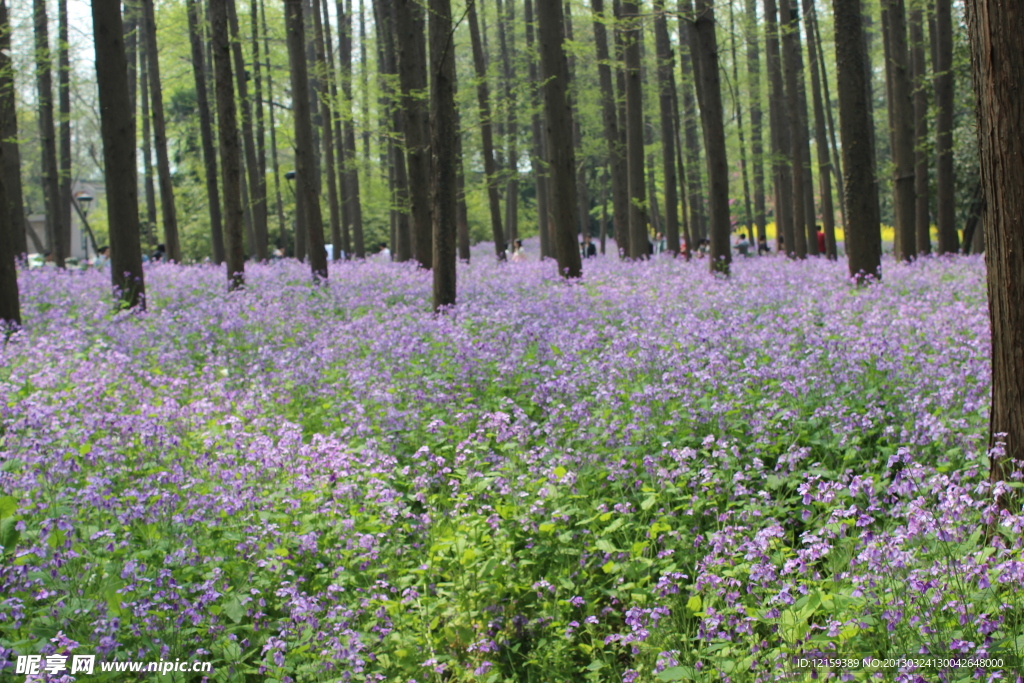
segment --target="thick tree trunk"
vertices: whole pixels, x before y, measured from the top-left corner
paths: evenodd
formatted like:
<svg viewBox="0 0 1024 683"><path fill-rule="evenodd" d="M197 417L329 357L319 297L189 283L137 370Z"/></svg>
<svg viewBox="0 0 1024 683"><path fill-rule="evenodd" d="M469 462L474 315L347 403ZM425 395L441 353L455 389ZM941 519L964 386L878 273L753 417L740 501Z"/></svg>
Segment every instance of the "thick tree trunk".
<svg viewBox="0 0 1024 683"><path fill-rule="evenodd" d="M793 172L791 164L790 123L783 80L778 33L776 0L764 0L764 7L766 27L766 57L769 80L769 111L773 165L776 233L776 250L792 257L796 254L795 243L793 192Z"/></svg>
<svg viewBox="0 0 1024 683"><path fill-rule="evenodd" d="M874 142L870 132L873 125L869 109L864 32L860 0L833 0L841 140L842 144L846 208L845 243L851 276L863 283L869 278L881 279L881 238L875 172Z"/></svg>
<svg viewBox="0 0 1024 683"><path fill-rule="evenodd" d="M53 261L59 268L63 268L65 256L61 218L63 213L60 209L59 178L54 123L54 116L51 55L48 34L48 23L45 0L34 0L35 56L40 132L40 144L42 152L42 175L47 217L47 242Z"/></svg>
<svg viewBox="0 0 1024 683"><path fill-rule="evenodd" d="M563 45L564 33L561 3L541 1L537 3L538 26L545 113L547 150L550 172L550 221L559 273L568 278L580 277L582 273L580 253L575 236L576 215L577 209L575 193L575 161L572 143L572 122L571 107L568 95L568 66Z"/></svg>
<svg viewBox="0 0 1024 683"><path fill-rule="evenodd" d="M375 4L379 52L378 66L380 70L384 109L390 117L389 126L392 135L385 141L390 162L389 179L392 198L392 219L394 227L397 261L408 261L414 257L414 242L411 230L408 203L408 183L405 151L400 143L402 135L404 118L399 99L399 94L394 89L393 84L398 73L396 51L393 41L396 32L389 30L392 0L378 0Z"/></svg>
<svg viewBox="0 0 1024 683"><path fill-rule="evenodd" d="M688 168L688 190L690 210L690 229L694 243L707 237L707 216L705 208L701 166L701 144L697 130L698 124L698 115L695 100L695 94L697 86L695 45L693 24L685 18L693 14L685 10L691 6L690 0L679 0L677 4L679 20L679 31L681 48L685 53L680 60L682 67L681 87L683 92L684 134L687 154L686 161Z"/></svg>
<svg viewBox="0 0 1024 683"><path fill-rule="evenodd" d="M344 155L345 185L343 194L346 204L341 212L350 228L342 232L351 232L354 253L357 258L365 258L366 252L364 237L362 206L358 169L354 117L354 102L352 94L352 68L351 57L352 53L351 26L352 19L351 0L347 4L347 8L344 12L340 0L336 4L339 17L345 17L344 21L339 21L340 68L344 100L348 108L343 122L344 136Z"/></svg>
<svg viewBox="0 0 1024 683"><path fill-rule="evenodd" d="M929 157L926 147L928 136L928 113L927 70L925 58L925 40L923 26L923 11L919 7L912 10L910 20L911 57L913 74L914 157L915 221L916 249L918 254L931 254L930 230Z"/></svg>
<svg viewBox="0 0 1024 683"><path fill-rule="evenodd" d="M349 224L344 212L345 207L344 200L346 180L344 168L344 135L340 111L341 106L338 83L339 72L336 68L331 30L329 4L328 0L317 1L322 12L329 100L331 134L329 179L335 184L335 195L339 200L329 205L332 213L337 205L339 213L337 224L331 216L332 244L332 259L351 258L351 241L349 231ZM339 48L344 44L344 31L339 30ZM340 28L345 16L341 15L338 19Z"/></svg>
<svg viewBox="0 0 1024 683"><path fill-rule="evenodd" d="M328 277L328 269L323 237L321 210L319 200L320 189L316 172L315 151L309 93L310 88L307 70L306 43L302 0L285 0L285 13L292 91L296 165L296 190L308 229L309 258L314 281Z"/></svg>
<svg viewBox="0 0 1024 683"><path fill-rule="evenodd" d="M676 192L676 156L673 108L674 76L675 66L664 7L664 0L654 0L655 18L654 27L658 67L659 103L661 119L665 210L665 233L667 250L675 256L680 250L678 211L678 200Z"/></svg>
<svg viewBox="0 0 1024 683"><path fill-rule="evenodd" d="M228 285L231 290L244 286L245 253L243 243L241 144L239 137L234 89L232 81L232 59L229 32L230 0L208 0L211 25L211 45L213 57L215 91L224 200L224 211L223 216L225 236Z"/></svg>
<svg viewBox="0 0 1024 683"><path fill-rule="evenodd" d="M519 179L518 164L518 138L519 132L515 78L513 64L516 60L515 33L515 0L505 0L504 6L499 1L499 32L501 56L503 65L504 93L506 112L506 150L508 174L506 185L505 226L510 244L514 244L518 236Z"/></svg>
<svg viewBox="0 0 1024 683"><path fill-rule="evenodd" d="M790 113L790 157L792 161L792 178L794 251L797 258L803 258L818 251L814 234L814 212L807 213L804 179L809 170L808 165L809 160L805 155L807 143L806 108L801 106L800 87L804 77L799 34L799 12L792 12L791 0L782 0L781 10L783 14L781 34L788 109Z"/></svg>
<svg viewBox="0 0 1024 683"><path fill-rule="evenodd" d="M20 304L17 277L17 271L14 233L18 231L23 232L20 223L12 223L10 211L0 210L0 341L6 341L8 331L11 327L20 326L21 322ZM6 173L0 175L0 207L8 206ZM6 33L10 30L6 17L6 6L2 10L3 17L0 23L0 31ZM6 148L0 144L0 169L4 163Z"/></svg>
<svg viewBox="0 0 1024 683"><path fill-rule="evenodd" d="M269 126L271 150L271 169L274 183L275 205L279 226L279 245L283 252L292 253L288 248L288 240L280 184L280 168L277 150L276 125L273 82L273 69L271 60L270 39L266 17L264 0L259 0L264 44L264 53L266 57L266 74Z"/></svg>
<svg viewBox="0 0 1024 683"><path fill-rule="evenodd" d="M602 117L608 150L608 163L611 173L611 188L613 211L613 232L616 243L620 249L628 243L628 203L627 174L625 155L620 142L620 126L626 123L618 121L616 110L606 26L607 17L605 11L604 0L592 0L592 9L594 16L593 27L601 95Z"/></svg>
<svg viewBox="0 0 1024 683"><path fill-rule="evenodd" d="M367 38L365 17L364 0L359 0L359 19L360 53L361 104L362 124L363 128L362 139L364 151L364 160L368 165L371 155L370 108L369 67L367 47ZM394 249L394 243L392 243L392 249Z"/></svg>
<svg viewBox="0 0 1024 683"><path fill-rule="evenodd" d="M325 44L322 8L320 0L313 0L311 7L315 59L314 68L324 87L318 99L319 110L322 127L322 155L323 161L322 174L326 179L328 199L329 225L332 247L330 261L339 261L342 249L340 203L335 161L335 135L332 89L334 75L327 65L328 49Z"/></svg>
<svg viewBox="0 0 1024 683"><path fill-rule="evenodd" d="M955 219L955 176L952 147L953 137L954 81L952 70L952 58L953 48L951 0L936 0L935 8L936 58L934 66L934 79L936 115L937 196L938 253L956 253L959 247Z"/></svg>
<svg viewBox="0 0 1024 683"><path fill-rule="evenodd" d="M402 104L405 114L405 136L411 206L411 223L416 259L423 268L431 269L433 258L431 210L431 136L428 103L424 98L427 86L427 65L424 12L419 0L394 0L397 12L398 64L402 95Z"/></svg>
<svg viewBox="0 0 1024 683"><path fill-rule="evenodd" d="M139 99L141 103L143 165L143 180L145 197L146 219L142 227L150 248L155 248L157 240L156 236L157 224L157 208L155 178L152 156L152 139L149 88L150 79L145 36L146 32L146 21L145 14L139 6L137 11L139 40Z"/></svg>
<svg viewBox="0 0 1024 683"><path fill-rule="evenodd" d="M758 38L757 23L756 0L746 0L746 22L745 31L747 50L746 54L748 71L747 86L750 99L750 107L754 216L758 239L766 238L766 212L762 129L761 88L760 47Z"/></svg>
<svg viewBox="0 0 1024 683"><path fill-rule="evenodd" d="M578 207L577 214L579 222L578 231L580 235L590 234L591 230L590 202L586 179L587 165L587 160L583 154L582 131L581 123L577 105L578 95L575 88L570 88L569 93L573 126L573 142L576 159L576 194ZM563 18L566 35L566 39L571 42L574 40L570 1L565 0L563 10ZM575 59L572 53L567 53L568 73L568 83L576 84Z"/></svg>
<svg viewBox="0 0 1024 683"><path fill-rule="evenodd" d="M740 158L744 203L744 224L746 228L746 235L754 241L753 223L747 155L743 119L743 112L742 103L739 92L739 69L736 44L737 30L733 8L731 3L729 7L730 21L730 40L732 64L732 90L740 150Z"/></svg>
<svg viewBox="0 0 1024 683"><path fill-rule="evenodd" d="M217 160L213 137L211 112L207 95L206 72L203 51L203 37L199 23L198 0L187 0L186 7L190 38L192 67L196 88L197 104L200 121L200 127L211 232L211 240L214 262L219 265L223 263L225 258L221 209L218 183Z"/></svg>
<svg viewBox="0 0 1024 683"><path fill-rule="evenodd" d="M904 0L884 0L888 9L889 29L889 42L892 71L892 87L890 105L892 112L895 171L894 183L895 187L894 195L896 231L899 235L898 258L905 261L912 260L916 253L915 235L916 225L915 215L914 146L914 114L907 42L907 26Z"/></svg>
<svg viewBox="0 0 1024 683"><path fill-rule="evenodd" d="M270 208L266 182L267 174L267 165L265 143L265 132L263 107L264 103L263 94L262 64L260 57L260 41L259 0L250 0L250 18L252 59L254 76L254 92L252 102L253 113L255 120L255 138L257 170L258 177L262 186L262 207L267 255L269 259L273 252L273 241L271 234L269 214Z"/></svg>
<svg viewBox="0 0 1024 683"><path fill-rule="evenodd" d="M531 165L535 182L541 258L554 257L554 249L551 243L551 233L549 225L549 187L546 164L546 155L544 147L544 129L540 110L541 86L538 74L538 68L534 42L533 0L524 0L524 18L526 26L526 41L529 64L529 75L531 99L533 106L533 113L531 117Z"/></svg>
<svg viewBox="0 0 1024 683"><path fill-rule="evenodd" d="M106 200L109 229L112 283L117 297L128 307L145 307L143 270L141 258L136 161L136 141L134 119L129 96L128 74L120 0L94 0L91 4L96 67L107 195Z"/></svg>
<svg viewBox="0 0 1024 683"><path fill-rule="evenodd" d="M496 255L499 261L505 260L506 254L498 187L497 168L494 156L492 119L484 53L479 29L475 2L468 6L468 15L475 73L477 78L477 95L480 118L482 145L492 232Z"/></svg>
<svg viewBox="0 0 1024 683"><path fill-rule="evenodd" d="M700 69L697 75L702 85L698 92L702 92L702 121L710 194L710 267L712 272L728 274L731 261L728 167L724 130L717 43L713 10L710 0L697 0L695 10L694 21L700 56Z"/></svg>
<svg viewBox="0 0 1024 683"><path fill-rule="evenodd" d="M831 178L832 168L827 138L825 117L821 91L821 81L818 65L818 53L819 49L813 29L815 11L813 0L803 0L803 7L806 18L805 26L808 39L808 60L810 65L815 132L815 140L819 170L819 190L821 198L822 218L827 258L833 260L837 258L834 211Z"/></svg>
<svg viewBox="0 0 1024 683"><path fill-rule="evenodd" d="M992 337L992 406L990 416L990 447L1003 442L1002 453L991 458L990 475L992 482L1005 481L1024 464L1024 307L1020 306L1024 298L1024 140L1020 133L1024 128L1024 48L1024 14L1019 4L992 0L967 0L966 5L977 103L981 174L987 208L985 219L987 276Z"/></svg>
<svg viewBox="0 0 1024 683"><path fill-rule="evenodd" d="M149 86L151 102L154 143L156 149L158 182L160 194L166 253L167 259L176 262L181 262L181 253L173 185L170 169L170 162L167 147L166 120L164 112L162 86L153 0L142 0L146 29L145 33L146 55L149 77Z"/></svg>
<svg viewBox="0 0 1024 683"><path fill-rule="evenodd" d="M433 168L431 189L433 229L432 243L433 279L433 306L436 311L456 303L456 246L458 158L456 152L456 140L459 134L457 127L455 103L456 76L450 0L430 0L430 18L429 22L431 79L431 141Z"/></svg>
<svg viewBox="0 0 1024 683"><path fill-rule="evenodd" d="M70 94L70 66L67 0L58 0L58 104L59 136L59 188L62 236L62 252L68 257L71 253L72 157L71 115Z"/></svg>
<svg viewBox="0 0 1024 683"><path fill-rule="evenodd" d="M5 0L0 0L0 138L2 142L3 163L0 167L7 196L7 206L0 205L0 210L8 211L11 228L10 239L14 254L20 257L28 252L26 229L27 221L24 211L24 202L21 175L21 160L18 139L18 124L17 120L14 75L12 70L10 28L8 13Z"/></svg>
<svg viewBox="0 0 1024 683"><path fill-rule="evenodd" d="M624 50L626 110L626 129L627 143L626 147L629 199L629 241L628 254L631 259L640 259L648 257L647 213L645 209L647 203L644 170L643 108L641 74L641 60L639 3L626 0L622 5L622 13Z"/></svg>

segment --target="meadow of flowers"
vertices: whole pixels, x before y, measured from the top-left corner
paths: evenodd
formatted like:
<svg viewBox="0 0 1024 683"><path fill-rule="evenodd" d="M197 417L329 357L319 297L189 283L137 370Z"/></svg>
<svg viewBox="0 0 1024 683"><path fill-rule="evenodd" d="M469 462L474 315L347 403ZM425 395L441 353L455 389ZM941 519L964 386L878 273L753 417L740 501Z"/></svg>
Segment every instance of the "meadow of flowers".
<svg viewBox="0 0 1024 683"><path fill-rule="evenodd" d="M459 306L443 317L430 314L430 275L409 265L370 261L333 266L328 285L316 287L298 262L249 267L247 290L228 295L221 269L162 265L147 269L148 312L112 312L106 273L23 272L20 281L26 327L0 349L0 662L10 674L17 654L95 652L103 659L202 658L215 664L209 680L454 682L871 680L1019 680L1020 667L927 671L912 664L887 671L799 669L793 660L817 652L856 657L931 654L974 656L1024 651L1024 565L1020 506L998 514L987 479L988 331L983 262L974 257L887 266L882 285L851 287L843 262L741 259L728 281L706 274L706 264L659 259L635 265L604 257L587 263L582 281L563 283L550 262L495 265L482 247L473 265L459 267Z"/></svg>

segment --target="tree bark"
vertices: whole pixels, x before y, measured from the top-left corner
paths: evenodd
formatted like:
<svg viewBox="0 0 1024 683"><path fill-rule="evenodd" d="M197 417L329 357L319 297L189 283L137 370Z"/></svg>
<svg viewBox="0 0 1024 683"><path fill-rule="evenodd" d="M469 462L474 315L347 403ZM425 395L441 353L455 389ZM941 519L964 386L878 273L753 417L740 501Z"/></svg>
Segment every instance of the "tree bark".
<svg viewBox="0 0 1024 683"><path fill-rule="evenodd" d="M474 66L477 79L477 95L480 119L482 147L491 221L492 234L495 244L495 252L499 261L505 260L506 254L498 187L497 168L494 157L493 138L493 129L484 53L481 41L475 2L468 6L468 14Z"/></svg>
<svg viewBox="0 0 1024 683"><path fill-rule="evenodd" d="M322 172L327 184L329 223L332 250L330 260L335 261L340 259L342 244L340 205L335 160L335 135L332 89L334 82L334 72L328 69L327 60L328 49L325 42L321 0L313 0L311 7L315 60L314 69L324 87L318 99L320 118L322 125L323 163Z"/></svg>
<svg viewBox="0 0 1024 683"><path fill-rule="evenodd" d="M39 113L40 139L42 154L42 174L47 216L47 242L54 262L59 268L63 268L65 256L61 218L63 213L60 209L59 176L55 136L51 56L48 34L48 23L45 0L34 0L35 47L36 51L35 60Z"/></svg>
<svg viewBox="0 0 1024 683"><path fill-rule="evenodd" d="M341 82L345 102L348 107L343 123L344 137L344 148L345 190L343 194L347 206L343 207L342 213L350 227L342 232L351 232L354 253L357 258L365 258L366 254L360 185L358 170L354 116L354 102L352 94L352 68L351 64L352 44L351 35L353 14L351 10L351 0L348 0L347 9L343 12L340 0L336 3L339 17L345 17L345 21L340 21L339 32Z"/></svg>
<svg viewBox="0 0 1024 683"><path fill-rule="evenodd" d="M140 6L137 10L139 41L139 98L141 105L143 166L146 218L143 227L150 248L156 248L157 213L156 190L152 157L152 139L149 88L150 79L145 35L146 31L146 17Z"/></svg>
<svg viewBox="0 0 1024 683"><path fill-rule="evenodd" d="M915 215L914 146L914 114L907 42L907 26L904 0L885 0L888 9L889 27L889 42L892 71L892 98L889 103L893 113L893 135L895 170L894 187L895 221L899 239L898 259L911 261L916 253L915 237L916 223Z"/></svg>
<svg viewBox="0 0 1024 683"><path fill-rule="evenodd" d="M702 92L702 121L710 195L710 267L712 272L728 274L731 261L728 169L723 119L717 43L714 20L713 7L710 0L697 0L694 21L700 54L700 68L698 77L702 85L698 92Z"/></svg>
<svg viewBox="0 0 1024 683"><path fill-rule="evenodd" d="M120 0L94 0L91 4L104 162L104 171L107 187L106 203L109 228L112 284L116 295L126 307L145 307L145 293L141 254L136 161L136 143L134 118L130 102Z"/></svg>
<svg viewBox="0 0 1024 683"><path fill-rule="evenodd" d="M608 150L608 165L610 169L613 212L613 232L616 243L620 249L628 243L628 205L627 172L624 151L620 143L621 137L620 126L626 123L618 120L616 110L606 26L607 19L603 0L592 0L592 9L594 16L593 27L601 95L602 117Z"/></svg>
<svg viewBox="0 0 1024 683"><path fill-rule="evenodd" d="M551 233L549 225L549 187L546 164L546 155L544 147L544 129L540 108L540 91L542 87L539 80L536 54L534 48L534 33L533 4L532 0L524 0L524 18L526 26L526 40L529 68L530 89L533 112L531 118L531 133L532 139L531 162L535 183L541 258L554 257L554 249L551 243Z"/></svg>
<svg viewBox="0 0 1024 683"><path fill-rule="evenodd" d="M622 3L624 53L626 110L626 147L629 199L629 243L628 254L631 259L643 259L648 257L647 206L644 163L643 112L641 73L640 19L638 3L627 0Z"/></svg>
<svg viewBox="0 0 1024 683"><path fill-rule="evenodd" d="M503 65L504 93L506 112L506 151L508 172L506 186L505 227L510 243L514 244L518 236L519 186L518 157L518 141L519 131L514 64L516 60L515 31L515 0L505 0L504 5L499 1L499 32L501 56Z"/></svg>
<svg viewBox="0 0 1024 683"><path fill-rule="evenodd" d="M402 91L402 104L405 114L405 137L411 207L410 215L416 259L422 268L431 269L433 261L431 206L431 122L426 97L427 83L427 65L424 12L419 0L395 0L398 34L398 59L399 75Z"/></svg>
<svg viewBox="0 0 1024 683"><path fill-rule="evenodd" d="M578 231L580 235L590 234L591 230L590 201L586 179L587 161L583 153L582 134L581 122L578 110L578 95L575 86L569 89L571 112L573 123L573 142L576 158L576 195L578 207L577 214L579 222ZM566 0L563 7L563 18L566 35L566 39L570 42L574 41L570 2ZM568 81L572 85L576 84L575 58L573 54L567 53Z"/></svg>
<svg viewBox="0 0 1024 683"><path fill-rule="evenodd" d="M927 150L928 126L927 119L928 113L927 70L925 58L925 40L923 26L923 10L918 6L912 10L910 18L910 30L913 94L914 138L915 233L917 254L931 254L930 226L929 161Z"/></svg>
<svg viewBox="0 0 1024 683"><path fill-rule="evenodd" d="M748 81L747 86L750 99L751 136L754 215L758 239L766 238L766 212L762 129L761 88L760 48L758 39L757 24L756 0L746 0L746 24L745 31L747 50Z"/></svg>
<svg viewBox="0 0 1024 683"><path fill-rule="evenodd" d="M1024 298L1024 141L1020 134L1024 127L1024 48L1024 15L1019 4L988 0L967 0L966 5L977 106L982 181L987 209L984 222L990 318L992 334L992 406L990 414L990 447L1003 442L1002 453L991 456L990 477L993 482L1006 481L1024 462L1024 307L1020 306ZM1005 508L1006 497L999 500Z"/></svg>
<svg viewBox="0 0 1024 683"><path fill-rule="evenodd" d="M795 243L793 194L793 172L790 163L791 153L789 117L782 72L778 33L776 0L764 0L764 7L766 27L766 58L769 81L769 115L773 164L776 234L776 250L792 257L796 254Z"/></svg>
<svg viewBox="0 0 1024 683"><path fill-rule="evenodd" d="M332 238L332 259L351 258L351 240L349 232L349 223L345 214L345 195L346 177L344 167L344 136L341 111L342 104L338 85L339 73L335 62L328 0L317 1L322 12L326 62L326 72L329 92L330 124L332 129L330 150L331 159L329 177L335 184L335 196L339 197L337 205L340 213L338 219L336 232L333 216L331 220ZM344 31L341 26L344 20L344 15L339 15L339 49L344 45ZM333 212L335 203L329 206Z"/></svg>
<svg viewBox="0 0 1024 683"><path fill-rule="evenodd" d="M705 209L701 165L701 145L697 130L698 116L695 100L696 80L696 66L692 22L684 18L690 15L683 10L692 3L679 0L677 4L679 20L680 44L686 43L686 55L680 58L682 69L681 87L683 92L684 132L687 154L686 158L690 212L690 230L694 242L707 237L707 217Z"/></svg>
<svg viewBox="0 0 1024 683"><path fill-rule="evenodd" d="M431 79L431 142L433 162L432 185L432 215L433 309L437 312L456 303L457 178L458 172L458 159L456 151L457 128L455 102L456 76L450 0L430 0L430 18L429 22Z"/></svg>
<svg viewBox="0 0 1024 683"><path fill-rule="evenodd" d="M831 177L832 168L827 137L825 117L821 91L821 80L818 67L818 57L819 47L813 30L815 14L814 0L803 0L803 7L806 18L805 28L808 39L808 60L810 65L815 132L815 140L819 170L819 190L821 199L823 228L825 237L826 255L830 260L837 260L837 253L835 231L835 224Z"/></svg>
<svg viewBox="0 0 1024 683"><path fill-rule="evenodd" d="M753 221L747 155L743 119L743 110L739 90L739 69L736 44L736 25L733 7L731 3L729 7L730 23L730 40L732 64L732 90L739 142L740 152L740 161L744 202L744 224L746 228L746 234L754 242Z"/></svg>
<svg viewBox="0 0 1024 683"><path fill-rule="evenodd" d="M12 223L10 211L0 210L0 340L5 341L9 330L21 324L20 302L17 279L17 267L14 235L16 231L22 232L20 223ZM7 179L4 172L0 177L0 207L7 207L9 202L6 190ZM9 33L9 28L5 6L0 11L4 15L0 19L0 32ZM0 145L0 169L5 161L5 146Z"/></svg>
<svg viewBox="0 0 1024 683"><path fill-rule="evenodd" d="M254 92L252 102L253 113L255 120L255 148L257 167L257 173L262 189L262 207L264 230L266 234L265 242L268 259L273 253L273 241L270 235L269 202L267 184L267 165L265 143L265 132L263 107L264 103L263 95L262 66L260 55L260 43L259 0L250 0L250 25L252 38L251 43L254 78Z"/></svg>
<svg viewBox="0 0 1024 683"><path fill-rule="evenodd" d="M468 210L465 199L465 176L462 158L462 123L457 107L455 112L457 133L455 140L455 152L457 161L456 216L456 223L459 260L469 263L470 259L470 240L468 218ZM544 239L542 235L542 244Z"/></svg>
<svg viewBox="0 0 1024 683"><path fill-rule="evenodd" d="M537 5L538 25L546 127L547 152L550 171L550 222L559 273L568 278L580 277L582 273L580 253L574 233L577 222L577 207L575 193L575 161L572 143L572 116L568 93L568 66L563 45L564 33L561 2L540 1Z"/></svg>
<svg viewBox="0 0 1024 683"><path fill-rule="evenodd" d="M800 85L803 79L803 69L801 49L799 38L799 11L794 12L791 0L783 0L781 7L783 15L781 33L788 107L790 114L790 154L792 166L793 225L795 257L803 258L818 251L814 234L814 212L807 213L804 178L809 169L807 165L809 159L805 155L807 143L806 108L801 106Z"/></svg>
<svg viewBox="0 0 1024 683"><path fill-rule="evenodd" d="M654 0L655 17L654 28L658 65L659 103L661 119L664 184L665 218L665 231L667 250L674 255L678 255L680 248L678 213L678 200L676 192L676 156L673 111L674 72L675 66L668 30L663 0Z"/></svg>
<svg viewBox="0 0 1024 683"><path fill-rule="evenodd" d="M836 141L836 126L834 122L832 100L830 95L828 73L824 56L823 45L814 6L814 0L812 0L812 13L810 17L810 23L814 36L814 41L818 48L818 61L821 77L821 83L824 95L825 110L831 153L830 157L831 165L830 169L832 176L836 179L835 186L838 198L840 215L843 224L845 225L845 203L841 160Z"/></svg>
<svg viewBox="0 0 1024 683"><path fill-rule="evenodd" d="M167 259L176 262L181 262L181 253L177 222L176 207L167 146L166 121L164 112L162 86L159 63L159 57L153 0L142 0L146 30L145 35L147 64L148 68L154 142L157 160L157 171Z"/></svg>
<svg viewBox="0 0 1024 683"><path fill-rule="evenodd" d="M951 0L935 0L936 58L934 66L934 79L936 114L937 202L938 253L956 253L959 247L955 219L955 174L952 149L953 139L954 81L952 70L952 60L953 46Z"/></svg>
<svg viewBox="0 0 1024 683"><path fill-rule="evenodd" d="M200 121L200 127L211 234L211 240L214 262L219 265L225 261L222 220L217 171L217 158L213 138L211 114L207 95L206 72L203 53L203 37L199 24L198 0L187 0L186 7L190 38L192 68L196 87L197 104Z"/></svg>
<svg viewBox="0 0 1024 683"><path fill-rule="evenodd" d="M873 125L869 109L864 32L860 0L833 0L841 140L842 144L846 208L845 242L850 275L861 283L881 278L881 238L875 172L874 142L870 132Z"/></svg>
<svg viewBox="0 0 1024 683"><path fill-rule="evenodd" d="M58 108L59 130L59 170L60 176L59 185L62 237L62 251L67 256L72 253L71 236L72 172L72 147L70 91L70 66L67 0L58 0Z"/></svg>
<svg viewBox="0 0 1024 683"><path fill-rule="evenodd" d="M310 88L307 70L306 43L302 0L285 0L285 13L293 105L294 132L296 148L296 190L308 229L309 260L315 282L328 277L328 269L323 237L321 210L319 200L319 184L316 172L315 151L309 93Z"/></svg>
<svg viewBox="0 0 1024 683"><path fill-rule="evenodd" d="M381 71L381 89L384 94L384 108L390 116L390 135L386 142L390 161L389 181L392 195L392 211L396 248L396 261L407 261L413 258L414 251L413 236L411 231L408 204L408 183L405 151L400 142L402 136L404 115L399 104L399 95L393 88L394 76L398 75L396 51L393 42L395 32L389 30L392 0L377 0L375 5L379 54L379 67Z"/></svg>
<svg viewBox="0 0 1024 683"><path fill-rule="evenodd" d="M11 229L10 240L14 254L20 257L28 252L27 235L22 182L21 177L21 160L19 148L14 76L11 55L10 23L5 0L0 0L0 139L2 143L3 163L0 167L6 191L7 201L6 207L0 203L0 209L8 212Z"/></svg>
<svg viewBox="0 0 1024 683"><path fill-rule="evenodd" d="M270 41L266 17L264 0L259 0L264 46L264 53L266 57L266 74L268 110L271 151L271 170L274 183L275 205L279 226L279 247L286 253L291 253L288 247L288 240L280 184L280 169L277 148L275 107L274 106L273 69L271 60Z"/></svg>

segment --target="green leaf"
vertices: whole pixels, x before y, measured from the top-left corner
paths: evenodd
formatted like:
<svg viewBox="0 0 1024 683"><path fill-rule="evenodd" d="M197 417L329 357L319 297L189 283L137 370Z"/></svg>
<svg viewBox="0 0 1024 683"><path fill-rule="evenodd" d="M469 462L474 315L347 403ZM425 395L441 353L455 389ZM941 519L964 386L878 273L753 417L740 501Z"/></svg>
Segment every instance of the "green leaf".
<svg viewBox="0 0 1024 683"><path fill-rule="evenodd" d="M226 613L236 624L241 622L245 615L246 610L243 607L237 597L232 597L224 606L224 613Z"/></svg>
<svg viewBox="0 0 1024 683"><path fill-rule="evenodd" d="M13 515L17 508L18 507L16 499L10 496L5 496L0 499L0 518L4 518Z"/></svg>
<svg viewBox="0 0 1024 683"><path fill-rule="evenodd" d="M0 546L3 546L5 553L13 553L16 545L20 537L20 533L16 527L17 520L13 517L5 517L0 523Z"/></svg>
<svg viewBox="0 0 1024 683"><path fill-rule="evenodd" d="M671 681L696 680L697 674L696 670L692 667L686 666L669 667L657 675L658 681Z"/></svg>
<svg viewBox="0 0 1024 683"><path fill-rule="evenodd" d="M596 546L599 550L610 553L618 552L617 548L610 542L605 539L600 539L596 542Z"/></svg>

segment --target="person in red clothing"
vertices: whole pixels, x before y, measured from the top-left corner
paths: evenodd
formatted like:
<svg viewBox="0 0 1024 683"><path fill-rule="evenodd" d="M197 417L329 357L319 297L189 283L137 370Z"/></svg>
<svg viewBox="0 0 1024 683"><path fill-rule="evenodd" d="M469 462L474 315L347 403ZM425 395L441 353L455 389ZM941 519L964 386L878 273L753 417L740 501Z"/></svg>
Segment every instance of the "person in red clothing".
<svg viewBox="0 0 1024 683"><path fill-rule="evenodd" d="M823 255L826 254L826 243L824 234L821 226L817 224L816 229L816 233L818 249L818 253Z"/></svg>

